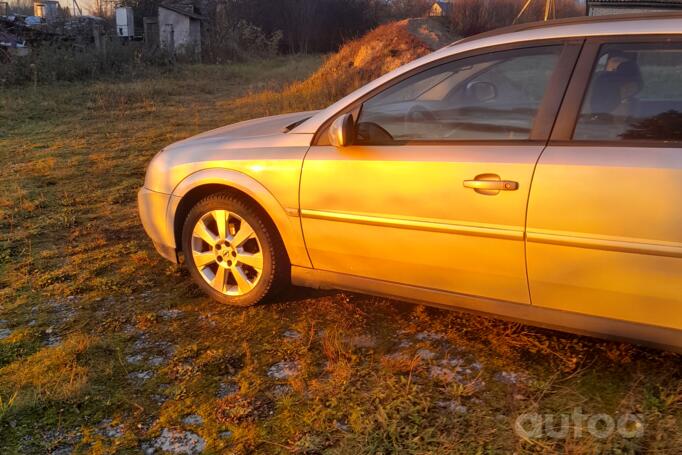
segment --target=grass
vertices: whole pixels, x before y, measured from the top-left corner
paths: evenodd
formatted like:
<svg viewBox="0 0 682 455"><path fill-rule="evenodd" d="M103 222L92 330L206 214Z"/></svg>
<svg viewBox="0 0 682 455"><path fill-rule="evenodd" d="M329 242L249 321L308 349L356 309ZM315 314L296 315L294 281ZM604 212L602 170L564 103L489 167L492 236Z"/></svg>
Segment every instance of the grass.
<svg viewBox="0 0 682 455"><path fill-rule="evenodd" d="M294 289L274 303L246 309L220 307L199 293L185 271L158 258L137 220L135 196L148 161L163 145L214 127L265 113L322 106L329 100L307 93L301 82L320 66L319 57L297 57L228 66L181 66L172 72L121 82L74 83L0 92L0 336L0 394L0 453L48 453L59 450L96 454L138 453L169 432L189 432L203 439L207 453L565 453L676 453L682 445L682 366L679 355L547 331L458 313L355 294ZM587 434L524 441L512 431L516 417L523 413L568 414L577 407L585 414L640 414L644 431L640 437L599 439ZM279 94L295 90L292 101L269 105L259 93Z"/></svg>

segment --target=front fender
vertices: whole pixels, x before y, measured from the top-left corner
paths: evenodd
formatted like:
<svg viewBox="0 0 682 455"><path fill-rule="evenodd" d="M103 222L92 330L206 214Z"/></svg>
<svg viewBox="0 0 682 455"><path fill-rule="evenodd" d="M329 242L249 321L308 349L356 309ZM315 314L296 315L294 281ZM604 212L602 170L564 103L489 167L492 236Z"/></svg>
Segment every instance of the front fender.
<svg viewBox="0 0 682 455"><path fill-rule="evenodd" d="M282 239L292 265L299 265L307 267L312 267L305 246L302 233L298 207L285 207L279 201L264 185L253 178L239 171L220 168L199 170L187 176L175 187L170 198L166 217L168 226L174 226L178 207L183 198L192 190L204 185L216 184L235 189L246 194L262 207L272 220Z"/></svg>

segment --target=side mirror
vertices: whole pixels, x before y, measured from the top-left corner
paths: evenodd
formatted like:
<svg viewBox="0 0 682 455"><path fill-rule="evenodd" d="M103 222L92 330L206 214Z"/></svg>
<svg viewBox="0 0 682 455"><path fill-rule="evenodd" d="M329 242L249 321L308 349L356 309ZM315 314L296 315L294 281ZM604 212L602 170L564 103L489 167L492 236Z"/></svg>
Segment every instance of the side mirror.
<svg viewBox="0 0 682 455"><path fill-rule="evenodd" d="M354 136L354 122L351 114L348 113L336 118L331 125L328 132L330 144L336 147L345 147L352 144Z"/></svg>

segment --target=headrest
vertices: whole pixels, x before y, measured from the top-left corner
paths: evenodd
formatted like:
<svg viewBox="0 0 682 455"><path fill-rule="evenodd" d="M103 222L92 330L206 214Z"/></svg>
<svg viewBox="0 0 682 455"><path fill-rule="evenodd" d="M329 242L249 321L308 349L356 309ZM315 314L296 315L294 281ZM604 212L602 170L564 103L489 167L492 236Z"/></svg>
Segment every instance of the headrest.
<svg viewBox="0 0 682 455"><path fill-rule="evenodd" d="M621 62L615 70L611 71L602 71L597 74L592 89L590 102L592 113L599 114L609 113L613 112L624 99L626 97L631 97L640 91L643 87L643 81L639 65L633 60ZM635 84L636 90L626 95L622 89L629 84Z"/></svg>
<svg viewBox="0 0 682 455"><path fill-rule="evenodd" d="M630 83L636 84L638 93L643 87L643 80L640 68L638 64L634 60L630 60L622 63L618 66L614 73L619 77L621 84Z"/></svg>
<svg viewBox="0 0 682 455"><path fill-rule="evenodd" d="M620 85L617 81L618 78L615 72L602 71L596 75L591 91L590 107L593 114L606 114L614 111L621 101L620 90Z"/></svg>

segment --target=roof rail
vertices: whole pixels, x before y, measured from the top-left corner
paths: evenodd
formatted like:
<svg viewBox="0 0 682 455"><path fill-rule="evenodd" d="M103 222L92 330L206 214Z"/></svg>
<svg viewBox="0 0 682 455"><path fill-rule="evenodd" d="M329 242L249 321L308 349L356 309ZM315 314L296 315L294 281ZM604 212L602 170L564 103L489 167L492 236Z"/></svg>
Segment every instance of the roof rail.
<svg viewBox="0 0 682 455"><path fill-rule="evenodd" d="M672 11L662 12L636 13L597 16L581 16L545 21L537 21L507 26L470 36L451 43L448 47L454 45L505 34L544 28L549 28L557 26L570 25L588 24L604 22L613 22L655 19L678 19L682 18L682 12Z"/></svg>

